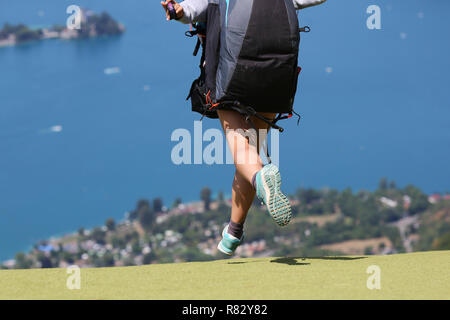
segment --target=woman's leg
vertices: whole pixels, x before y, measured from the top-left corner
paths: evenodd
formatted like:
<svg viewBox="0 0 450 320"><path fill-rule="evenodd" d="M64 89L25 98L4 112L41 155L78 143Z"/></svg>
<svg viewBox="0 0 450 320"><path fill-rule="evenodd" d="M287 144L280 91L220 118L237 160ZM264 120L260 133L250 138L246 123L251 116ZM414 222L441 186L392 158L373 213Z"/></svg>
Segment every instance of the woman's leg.
<svg viewBox="0 0 450 320"><path fill-rule="evenodd" d="M219 110L218 113L236 168L235 174L232 187L232 199L231 222L239 224L243 224L246 218L249 209L253 201L255 194L255 190L252 184L253 176L262 168L263 164L259 154L259 148L263 142L262 140L267 134L270 127L263 121L256 118L252 118L253 123L258 130L267 130L265 134L261 135L253 129L251 125L245 121L244 117L237 112L228 110ZM273 120L277 114L271 113L260 113L265 117Z"/></svg>

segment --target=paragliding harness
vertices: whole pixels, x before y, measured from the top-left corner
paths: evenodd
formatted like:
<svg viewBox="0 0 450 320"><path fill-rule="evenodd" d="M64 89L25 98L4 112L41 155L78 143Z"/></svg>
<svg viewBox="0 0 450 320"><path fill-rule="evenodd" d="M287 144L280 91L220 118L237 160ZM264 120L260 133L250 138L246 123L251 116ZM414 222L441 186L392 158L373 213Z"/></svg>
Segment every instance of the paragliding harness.
<svg viewBox="0 0 450 320"><path fill-rule="evenodd" d="M268 124L268 126L283 132L285 130L276 124L280 120L292 117L293 113L298 117L297 126L300 122L301 116L292 109L289 113L280 113L273 119L269 119L256 112L254 108L235 100L224 100L216 101L214 97L214 91L208 88L215 87L215 76L218 63L219 47L219 34L212 34L210 39L206 42L207 36L207 30L211 29L210 24L216 25L211 28L217 27L217 23L216 19L212 19L213 21L191 24L190 30L185 32L186 37L193 37L197 34L197 41L193 54L195 57L202 46L202 53L199 66L201 72L199 77L193 81L186 100L191 99L192 111L198 112L202 115L201 120L205 116L209 118L218 118L217 109L233 110L238 112L243 115L253 128L256 128L252 120L252 117L258 118ZM205 56L207 51L213 53L213 59L208 58L208 64L205 64ZM299 28L299 32L310 32L310 28L307 26ZM295 81L296 82L302 68L298 67ZM210 84L208 87L208 80Z"/></svg>

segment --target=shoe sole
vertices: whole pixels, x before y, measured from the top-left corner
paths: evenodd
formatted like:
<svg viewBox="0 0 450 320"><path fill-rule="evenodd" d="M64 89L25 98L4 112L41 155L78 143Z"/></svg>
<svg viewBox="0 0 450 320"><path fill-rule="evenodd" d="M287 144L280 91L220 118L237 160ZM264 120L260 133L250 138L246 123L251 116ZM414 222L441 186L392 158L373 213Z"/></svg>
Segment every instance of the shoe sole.
<svg viewBox="0 0 450 320"><path fill-rule="evenodd" d="M228 256L232 256L234 252L233 253L229 253L225 251L224 250L221 245L221 243L220 241L217 247L218 250L224 254Z"/></svg>
<svg viewBox="0 0 450 320"><path fill-rule="evenodd" d="M281 191L281 177L279 171L277 167L272 165L262 174L262 181L267 197L266 201L266 205L270 214L275 221L279 226L286 226L290 221L292 217L292 213L291 206L289 200Z"/></svg>

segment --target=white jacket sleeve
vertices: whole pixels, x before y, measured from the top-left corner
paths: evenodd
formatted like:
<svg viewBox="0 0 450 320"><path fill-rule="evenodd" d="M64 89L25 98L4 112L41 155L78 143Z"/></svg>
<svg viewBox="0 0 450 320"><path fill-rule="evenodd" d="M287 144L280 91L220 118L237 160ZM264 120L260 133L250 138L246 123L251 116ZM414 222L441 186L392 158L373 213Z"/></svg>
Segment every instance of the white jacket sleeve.
<svg viewBox="0 0 450 320"><path fill-rule="evenodd" d="M177 20L185 24L197 22L201 22L205 20L206 12L208 5L208 0L186 0L178 4L182 6L184 14L182 18Z"/></svg>
<svg viewBox="0 0 450 320"><path fill-rule="evenodd" d="M184 14L182 18L177 20L185 24L204 21L206 17L206 12L208 5L208 0L186 0L178 4L182 6ZM324 3L327 0L293 0L294 7L298 10L317 5Z"/></svg>
<svg viewBox="0 0 450 320"><path fill-rule="evenodd" d="M294 6L297 10L306 8L312 6L318 5L323 3L327 0L293 0Z"/></svg>

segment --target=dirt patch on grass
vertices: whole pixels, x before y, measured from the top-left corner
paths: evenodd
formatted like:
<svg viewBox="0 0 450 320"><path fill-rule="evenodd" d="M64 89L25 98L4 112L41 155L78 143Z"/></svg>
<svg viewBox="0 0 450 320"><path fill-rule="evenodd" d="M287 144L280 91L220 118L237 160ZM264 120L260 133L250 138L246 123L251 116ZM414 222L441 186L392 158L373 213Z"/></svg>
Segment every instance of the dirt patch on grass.
<svg viewBox="0 0 450 320"><path fill-rule="evenodd" d="M442 221L449 222L450 220L450 208L445 208L441 210L440 210L434 214L429 218L429 221L434 222L444 222Z"/></svg>
<svg viewBox="0 0 450 320"><path fill-rule="evenodd" d="M320 215L310 215L312 216L299 217L292 220L292 223L296 223L305 222L313 224L317 224L318 227L322 227L324 225L329 222L334 222L338 219L340 215L339 213L334 213L336 214Z"/></svg>
<svg viewBox="0 0 450 320"><path fill-rule="evenodd" d="M375 238L360 240L350 240L342 242L324 245L320 246L321 250L322 249L341 252L345 254L355 255L359 255L364 254L366 248L371 247L372 249L372 253L377 254L381 253L385 248L392 248L392 244L389 238L385 237L381 237L379 238Z"/></svg>

